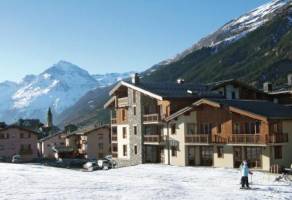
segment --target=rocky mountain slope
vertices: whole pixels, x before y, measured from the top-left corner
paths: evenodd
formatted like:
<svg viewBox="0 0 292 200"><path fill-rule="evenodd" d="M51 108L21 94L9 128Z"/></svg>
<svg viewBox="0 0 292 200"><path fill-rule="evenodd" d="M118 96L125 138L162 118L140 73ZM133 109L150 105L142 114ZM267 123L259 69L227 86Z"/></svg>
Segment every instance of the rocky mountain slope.
<svg viewBox="0 0 292 200"><path fill-rule="evenodd" d="M183 78L187 81L200 82L205 82L214 81L231 78L237 78L253 82L256 86L260 86L263 82L268 80L278 84L283 84L286 79L287 73L292 72L291 36L292 26L292 16L291 1L279 0L264 5L239 18L228 23L214 33L200 41L191 48L175 58L161 64L155 65L144 73L144 79L151 81L173 81L179 77Z"/></svg>

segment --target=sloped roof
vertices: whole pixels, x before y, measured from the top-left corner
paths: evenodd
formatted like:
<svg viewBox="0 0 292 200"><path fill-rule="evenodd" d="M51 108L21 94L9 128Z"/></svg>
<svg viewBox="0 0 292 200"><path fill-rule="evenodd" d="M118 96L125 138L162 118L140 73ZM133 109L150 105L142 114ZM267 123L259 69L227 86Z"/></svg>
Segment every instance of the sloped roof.
<svg viewBox="0 0 292 200"><path fill-rule="evenodd" d="M39 133L33 130L26 128L24 128L24 127L13 124L13 125L6 126L5 128L0 129L0 132L6 130L13 128L14 128L25 131L32 133L36 135L39 135Z"/></svg>
<svg viewBox="0 0 292 200"><path fill-rule="evenodd" d="M261 115L271 119L292 119L292 109L289 107L279 104L274 103L270 101L254 100L241 100L235 99L237 100L219 99L213 99L209 101L211 101L219 103L219 104L233 107L243 110L251 112L255 114Z"/></svg>
<svg viewBox="0 0 292 200"><path fill-rule="evenodd" d="M42 142L52 138L56 136L64 134L65 136L65 133L63 132L57 132L59 133L55 133L46 137L40 139L39 142Z"/></svg>
<svg viewBox="0 0 292 200"><path fill-rule="evenodd" d="M169 121L183 114L192 110L193 110L193 108L202 104L207 103L211 104L217 107L225 106L230 108L234 108L251 113L268 118L269 119L292 119L292 108L282 105L274 103L269 101L257 100L247 100L235 99L231 100L227 99L201 99L193 103L193 107L189 106L182 109L171 115L167 118L166 117L166 121Z"/></svg>
<svg viewBox="0 0 292 200"><path fill-rule="evenodd" d="M113 89L112 94L114 90L115 90L122 85L133 88L133 89L137 89L154 97L154 98L163 99L188 98L200 98L204 97L209 98L219 98L223 96L219 94L210 90L206 86L198 84L188 83L184 83L180 84L172 82L145 82L141 79L140 82L135 84L133 84L129 81L122 81L117 84Z"/></svg>

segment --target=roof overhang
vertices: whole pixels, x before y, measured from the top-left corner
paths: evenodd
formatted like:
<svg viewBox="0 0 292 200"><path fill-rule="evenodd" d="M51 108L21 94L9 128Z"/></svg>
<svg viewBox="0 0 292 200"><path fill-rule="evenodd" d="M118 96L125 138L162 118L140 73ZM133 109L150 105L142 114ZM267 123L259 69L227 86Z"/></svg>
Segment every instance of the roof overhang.
<svg viewBox="0 0 292 200"><path fill-rule="evenodd" d="M110 97L111 96L115 93L116 90L122 86L123 86L133 89L142 93L149 96L154 98L158 100L163 100L163 97L154 93L151 92L143 89L135 85L128 83L124 81L120 81L109 93Z"/></svg>
<svg viewBox="0 0 292 200"><path fill-rule="evenodd" d="M213 107L220 108L221 106L218 102L207 99L201 99L197 101L192 104L194 106L199 106L203 104L205 104L209 105Z"/></svg>
<svg viewBox="0 0 292 200"><path fill-rule="evenodd" d="M111 105L115 104L116 100L116 96L112 96L104 105L104 109L105 108L111 107Z"/></svg>
<svg viewBox="0 0 292 200"><path fill-rule="evenodd" d="M192 106L189 106L184 108L180 110L166 118L165 121L168 122L182 115L187 112L191 111L196 107L204 104L217 108L219 108L223 106L219 103L213 100L205 99L200 99L192 104ZM229 111L243 115L249 117L259 120L263 121L267 121L269 119L265 116L263 116L252 112L237 108L232 106L226 105L226 106L229 110Z"/></svg>

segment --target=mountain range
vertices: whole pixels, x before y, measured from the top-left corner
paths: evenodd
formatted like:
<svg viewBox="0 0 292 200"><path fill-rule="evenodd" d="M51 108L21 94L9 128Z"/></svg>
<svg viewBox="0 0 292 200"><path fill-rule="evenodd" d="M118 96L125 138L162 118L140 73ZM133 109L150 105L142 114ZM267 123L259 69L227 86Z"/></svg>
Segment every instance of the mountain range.
<svg viewBox="0 0 292 200"><path fill-rule="evenodd" d="M0 83L0 102L6 102L0 105L0 121L6 121L8 124L20 118L37 118L44 122L47 110L50 106L56 118L66 109L73 105L83 96L89 91L99 88L103 88L113 84L117 81L129 76L131 72L127 73L115 73L100 75L102 74L91 75L85 70L71 63L64 61L59 61L59 62L50 67L39 75L27 75L19 83L15 82L7 81Z"/></svg>

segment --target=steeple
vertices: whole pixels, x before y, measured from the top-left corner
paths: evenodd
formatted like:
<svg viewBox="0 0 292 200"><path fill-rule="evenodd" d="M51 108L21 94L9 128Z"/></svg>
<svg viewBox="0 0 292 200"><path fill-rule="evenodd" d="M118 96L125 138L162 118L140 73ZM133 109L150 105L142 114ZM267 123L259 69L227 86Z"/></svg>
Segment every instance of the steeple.
<svg viewBox="0 0 292 200"><path fill-rule="evenodd" d="M49 107L47 115L47 127L51 128L52 126L53 128L53 116L51 110L51 108Z"/></svg>

